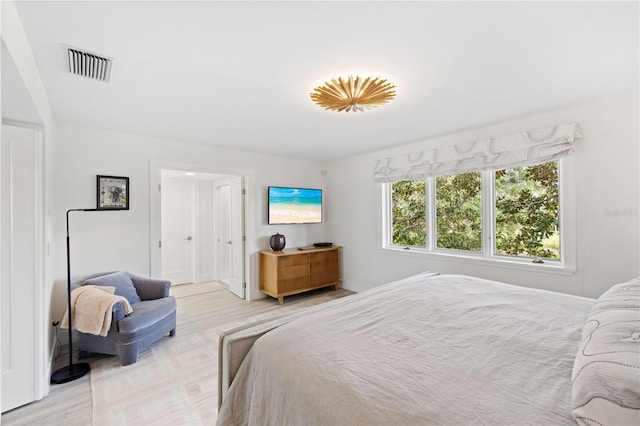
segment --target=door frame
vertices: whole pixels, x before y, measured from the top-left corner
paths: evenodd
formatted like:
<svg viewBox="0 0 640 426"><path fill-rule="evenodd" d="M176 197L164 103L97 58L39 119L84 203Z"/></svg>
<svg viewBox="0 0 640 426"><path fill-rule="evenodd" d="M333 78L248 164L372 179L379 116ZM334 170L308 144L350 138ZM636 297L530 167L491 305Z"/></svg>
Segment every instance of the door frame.
<svg viewBox="0 0 640 426"><path fill-rule="evenodd" d="M250 209L249 183L253 175L253 171L242 169L226 168L197 163L190 163L159 160L150 160L149 192L150 196L150 238L149 242L150 254L149 276L158 278L162 276L160 243L161 239L161 199L160 194L161 170L165 169L207 173L215 174L240 176L244 190L244 194L242 206L242 232L244 236L242 249L243 257L243 275L246 285L245 298L251 301L250 266L246 245L246 241L250 238L251 231L246 220L246 212Z"/></svg>

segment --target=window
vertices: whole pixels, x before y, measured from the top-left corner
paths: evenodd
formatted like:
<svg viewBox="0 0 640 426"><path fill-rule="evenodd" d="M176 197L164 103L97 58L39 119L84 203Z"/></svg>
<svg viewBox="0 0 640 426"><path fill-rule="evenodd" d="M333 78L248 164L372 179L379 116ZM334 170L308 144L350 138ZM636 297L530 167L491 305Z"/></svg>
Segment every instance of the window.
<svg viewBox="0 0 640 426"><path fill-rule="evenodd" d="M387 185L389 192L387 206L391 219L387 225L388 233L386 247L412 249L427 252L487 258L517 260L540 263L561 261L564 248L561 239L561 187L559 161L553 161L539 165L434 177L421 180L400 181Z"/></svg>
<svg viewBox="0 0 640 426"><path fill-rule="evenodd" d="M520 167L502 170L495 172L495 227L496 253L502 254L550 259L560 259L558 167L556 161L531 167Z"/></svg>
<svg viewBox="0 0 640 426"><path fill-rule="evenodd" d="M392 241L394 245L411 246L425 247L426 243L426 202L425 181L420 180L396 182L392 184Z"/></svg>
<svg viewBox="0 0 640 426"><path fill-rule="evenodd" d="M435 177L435 200L436 204L435 215L436 226L435 239L437 248L472 251L478 252L482 250L482 216L481 193L481 175L477 172Z"/></svg>

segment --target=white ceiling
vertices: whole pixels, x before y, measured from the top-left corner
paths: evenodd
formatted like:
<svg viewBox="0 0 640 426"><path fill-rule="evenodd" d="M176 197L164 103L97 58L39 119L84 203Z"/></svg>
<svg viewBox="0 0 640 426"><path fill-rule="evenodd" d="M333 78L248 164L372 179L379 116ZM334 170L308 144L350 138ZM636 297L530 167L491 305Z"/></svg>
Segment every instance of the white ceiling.
<svg viewBox="0 0 640 426"><path fill-rule="evenodd" d="M375 150L636 90L639 86L639 25L638 2L329 2L106 1L38 2L17 2L17 8L45 84L55 118L61 123L301 158L328 160ZM397 98L387 105L366 112L344 113L325 111L309 100L311 90L330 78L355 74L386 77L397 85ZM105 84L67 73L63 44L114 57L111 81Z"/></svg>

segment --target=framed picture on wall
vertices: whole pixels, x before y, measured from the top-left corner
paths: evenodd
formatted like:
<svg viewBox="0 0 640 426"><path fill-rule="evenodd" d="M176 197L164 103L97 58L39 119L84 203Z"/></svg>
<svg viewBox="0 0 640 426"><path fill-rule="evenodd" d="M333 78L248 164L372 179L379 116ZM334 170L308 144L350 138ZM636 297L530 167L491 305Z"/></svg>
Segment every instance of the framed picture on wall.
<svg viewBox="0 0 640 426"><path fill-rule="evenodd" d="M124 177L97 175L97 210L129 210L129 177Z"/></svg>

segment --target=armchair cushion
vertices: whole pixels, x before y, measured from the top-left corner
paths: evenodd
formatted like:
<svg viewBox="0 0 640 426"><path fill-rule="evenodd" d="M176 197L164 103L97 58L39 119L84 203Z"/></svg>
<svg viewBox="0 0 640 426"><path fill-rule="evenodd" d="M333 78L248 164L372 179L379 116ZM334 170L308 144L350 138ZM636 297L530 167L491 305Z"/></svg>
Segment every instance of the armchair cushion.
<svg viewBox="0 0 640 426"><path fill-rule="evenodd" d="M132 333L147 327L151 327L156 324L176 310L176 301L174 297L167 297L158 299L142 301L134 305L133 308L135 315L130 315L125 317L118 321L118 328L120 333Z"/></svg>
<svg viewBox="0 0 640 426"><path fill-rule="evenodd" d="M125 272L117 272L88 279L84 281L83 285L111 286L115 288L115 294L126 298L132 306L141 301L141 299L137 292L133 282L129 274Z"/></svg>

